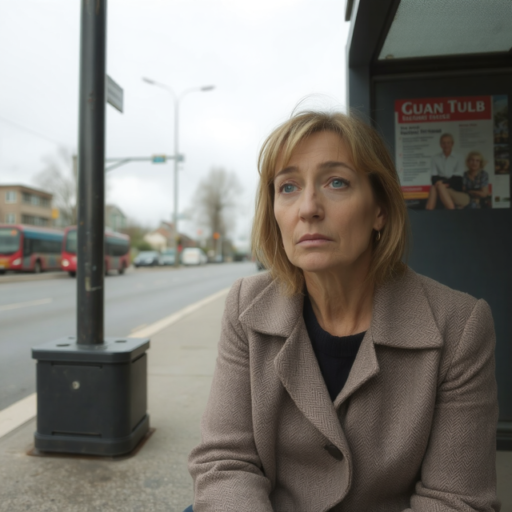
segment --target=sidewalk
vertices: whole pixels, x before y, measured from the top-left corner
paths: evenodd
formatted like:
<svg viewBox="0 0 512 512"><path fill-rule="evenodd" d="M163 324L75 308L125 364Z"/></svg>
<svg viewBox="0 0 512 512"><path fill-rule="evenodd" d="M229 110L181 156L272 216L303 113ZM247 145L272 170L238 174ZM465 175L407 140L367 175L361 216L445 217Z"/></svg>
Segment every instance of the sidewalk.
<svg viewBox="0 0 512 512"><path fill-rule="evenodd" d="M182 512L193 500L192 482L187 470L188 453L199 441L199 422L206 403L214 367L225 296L211 302L152 336L148 370L148 395L151 426L157 429L133 457L116 460L70 457L38 457L26 455L33 442L35 418L0 439L0 512L33 511L50 512ZM498 457L498 492L503 503L502 512L512 512L512 452L499 452Z"/></svg>
<svg viewBox="0 0 512 512"><path fill-rule="evenodd" d="M199 422L206 403L214 367L225 296L206 305L153 336L148 354L148 406L151 427L157 429L134 457L118 460L66 457L37 457L25 455L33 443L35 418L0 439L0 512L32 511L73 512L109 512L113 511L134 512L181 512L193 501L192 481L187 470L188 453L200 440Z"/></svg>

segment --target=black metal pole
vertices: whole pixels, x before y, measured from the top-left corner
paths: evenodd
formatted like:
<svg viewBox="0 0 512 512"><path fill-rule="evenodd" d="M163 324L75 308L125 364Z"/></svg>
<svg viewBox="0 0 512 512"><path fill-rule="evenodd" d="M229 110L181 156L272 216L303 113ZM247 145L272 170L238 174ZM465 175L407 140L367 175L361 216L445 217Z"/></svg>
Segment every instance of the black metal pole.
<svg viewBox="0 0 512 512"><path fill-rule="evenodd" d="M77 343L84 345L95 345L104 343L104 208L105 186L104 166L105 156L105 110L106 106L105 89L106 65L106 24L107 0L82 0L81 22L80 69L79 111L78 180L77 309Z"/></svg>

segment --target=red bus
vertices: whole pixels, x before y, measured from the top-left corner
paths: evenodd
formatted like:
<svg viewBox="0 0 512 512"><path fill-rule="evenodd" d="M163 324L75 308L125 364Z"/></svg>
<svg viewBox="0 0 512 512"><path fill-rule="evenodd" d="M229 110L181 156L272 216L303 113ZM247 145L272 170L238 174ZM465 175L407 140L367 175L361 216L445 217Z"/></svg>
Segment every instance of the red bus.
<svg viewBox="0 0 512 512"><path fill-rule="evenodd" d="M111 270L117 270L119 274L123 274L125 270L129 265L130 240L129 236L106 229L105 232L105 266L104 271L106 275ZM71 277L75 277L77 269L76 261L77 243L77 230L76 226L65 228L64 235L64 239L62 245L62 255L61 266L62 270L67 271Z"/></svg>
<svg viewBox="0 0 512 512"><path fill-rule="evenodd" d="M63 232L55 229L24 225L0 224L0 273L5 273L6 270L21 271L31 271L37 273L47 270L61 270L61 250L63 238Z"/></svg>

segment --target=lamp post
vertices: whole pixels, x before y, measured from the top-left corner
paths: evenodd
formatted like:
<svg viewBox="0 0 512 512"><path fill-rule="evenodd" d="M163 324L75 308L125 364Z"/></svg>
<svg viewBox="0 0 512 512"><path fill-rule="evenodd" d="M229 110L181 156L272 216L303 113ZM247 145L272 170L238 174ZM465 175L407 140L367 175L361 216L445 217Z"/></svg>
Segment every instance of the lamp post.
<svg viewBox="0 0 512 512"><path fill-rule="evenodd" d="M143 81L149 84L157 86L166 90L172 95L174 104L174 188L174 205L173 220L175 232L175 238L176 248L174 266L179 267L179 259L177 239L179 235L178 226L178 170L179 162L183 160L183 158L179 153L179 110L180 102L184 96L192 92L205 92L213 90L215 86L211 85L186 89L181 94L177 95L171 87L148 78L143 77Z"/></svg>

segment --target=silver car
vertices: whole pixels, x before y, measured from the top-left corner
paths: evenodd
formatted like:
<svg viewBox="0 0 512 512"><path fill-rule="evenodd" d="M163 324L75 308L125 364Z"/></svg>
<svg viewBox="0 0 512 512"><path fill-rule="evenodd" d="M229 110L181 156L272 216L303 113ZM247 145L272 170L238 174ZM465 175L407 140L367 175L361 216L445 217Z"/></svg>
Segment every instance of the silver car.
<svg viewBox="0 0 512 512"><path fill-rule="evenodd" d="M175 249L165 249L160 253L159 260L159 265L163 266L168 265L174 265L175 261Z"/></svg>
<svg viewBox="0 0 512 512"><path fill-rule="evenodd" d="M159 261L159 255L157 251L141 251L136 257L133 262L133 263L136 268L142 266L154 266L158 265Z"/></svg>

